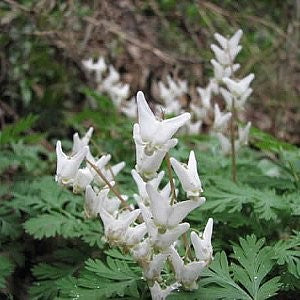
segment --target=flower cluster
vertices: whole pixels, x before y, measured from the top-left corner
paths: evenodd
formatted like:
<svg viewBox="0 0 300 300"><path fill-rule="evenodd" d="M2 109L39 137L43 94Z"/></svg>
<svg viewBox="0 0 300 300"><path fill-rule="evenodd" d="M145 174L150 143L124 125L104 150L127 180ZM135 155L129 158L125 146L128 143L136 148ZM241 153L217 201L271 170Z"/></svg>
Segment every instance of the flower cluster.
<svg viewBox="0 0 300 300"><path fill-rule="evenodd" d="M213 253L211 241L213 221L210 217L202 235L192 231L190 235L195 257L187 257L183 259L179 254L180 238L185 234L185 242L191 225L183 220L189 213L203 204L206 200L201 195L203 191L197 168L195 153L191 150L187 164L182 163L171 157L169 162L178 178L185 193L186 201L177 201L177 192L174 188L174 180L171 176L168 184L160 190L159 186L164 175L164 171L158 172L162 162L169 150L177 144L177 140L173 136L190 118L190 113L184 113L174 118L158 120L149 107L142 92L137 93L138 122L134 126L133 133L136 149L136 165L132 172L132 176L137 185L138 193L134 195L137 205L128 205L126 196L118 194L114 188L115 175L125 166L123 162L109 168L107 165L110 159L110 155L104 155L99 158L94 158L91 153L88 144L94 129L90 128L84 137L80 139L78 133L74 134L74 141L73 150L70 156L66 155L62 150L60 141L57 142L57 170L56 179L60 184L73 187L74 192L84 191L85 199L85 212L87 217L95 217L99 215L103 223L106 241L112 246L116 246L130 253L142 268L144 277L150 288L152 299L165 299L172 290L181 286L185 289L190 290L197 288L197 281L202 271L211 262ZM174 271L173 284L168 287L160 275L167 261L171 263ZM87 163L85 167L80 167L85 159ZM110 197L110 192L115 192L115 197Z"/></svg>
<svg viewBox="0 0 300 300"><path fill-rule="evenodd" d="M130 88L129 84L125 84L120 81L120 75L114 67L113 65L107 66L103 57L99 57L97 61L94 61L92 58L82 61L83 66L85 67L88 72L93 72L95 76L95 80L97 84L96 90L109 96L112 100L117 109L130 118L135 118L137 111L136 103L134 98L128 101L125 101L129 98Z"/></svg>

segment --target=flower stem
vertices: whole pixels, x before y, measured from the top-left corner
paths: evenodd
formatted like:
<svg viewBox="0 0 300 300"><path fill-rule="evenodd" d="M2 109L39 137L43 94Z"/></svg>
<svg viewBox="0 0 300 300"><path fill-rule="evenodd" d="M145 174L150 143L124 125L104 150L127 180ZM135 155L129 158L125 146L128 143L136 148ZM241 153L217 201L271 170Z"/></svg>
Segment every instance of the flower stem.
<svg viewBox="0 0 300 300"><path fill-rule="evenodd" d="M170 183L171 191L171 205L173 205L176 201L176 194L174 182L172 174L172 170L171 166L170 157L169 153L166 153L165 158L167 165L169 179Z"/></svg>
<svg viewBox="0 0 300 300"><path fill-rule="evenodd" d="M99 176L106 184L109 188L116 196L121 202L123 206L131 211L132 211L131 207L130 207L120 194L110 183L97 166L87 159L86 160L86 161L96 172Z"/></svg>
<svg viewBox="0 0 300 300"><path fill-rule="evenodd" d="M232 179L235 183L237 180L237 175L236 162L236 158L235 139L235 131L236 115L235 104L235 100L233 96L232 103L232 108L231 110L232 114L230 122L230 132L231 148L231 152L232 166L231 171L232 169Z"/></svg>

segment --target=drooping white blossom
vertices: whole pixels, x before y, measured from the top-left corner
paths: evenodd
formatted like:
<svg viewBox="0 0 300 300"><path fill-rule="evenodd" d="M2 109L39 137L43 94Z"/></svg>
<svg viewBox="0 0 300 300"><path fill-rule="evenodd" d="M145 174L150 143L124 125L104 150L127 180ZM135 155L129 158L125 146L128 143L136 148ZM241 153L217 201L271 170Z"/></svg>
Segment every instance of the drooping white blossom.
<svg viewBox="0 0 300 300"><path fill-rule="evenodd" d="M197 284L196 282L206 265L206 261L195 261L185 264L183 260L173 246L171 246L170 249L170 259L174 268L175 272L175 277L177 281L178 282L182 284L186 289L192 290L197 288Z"/></svg>
<svg viewBox="0 0 300 300"><path fill-rule="evenodd" d="M150 286L150 289L152 300L165 300L170 293L174 290L178 288L180 285L177 283L174 284L165 288L166 289L162 289L157 281L156 280L154 284L151 288Z"/></svg>
<svg viewBox="0 0 300 300"><path fill-rule="evenodd" d="M188 197L199 197L201 192L203 192L200 179L198 174L197 167L197 162L195 156L194 151L191 151L189 156L188 165L178 162L175 158L171 158L170 160L173 168L181 183L184 190L187 194ZM206 199L202 199L203 202Z"/></svg>
<svg viewBox="0 0 300 300"><path fill-rule="evenodd" d="M144 178L148 180L156 177L157 172L167 152L177 144L178 140L173 138L166 141L162 146L157 149L151 149L150 153L147 147L148 145L144 143L141 137L139 124L134 124L133 133L136 149L136 165L135 167L138 173Z"/></svg>
<svg viewBox="0 0 300 300"><path fill-rule="evenodd" d="M147 228L145 223L141 223L133 227L129 227L126 232L124 240L125 240L126 246L133 246L138 244L144 237L147 232Z"/></svg>
<svg viewBox="0 0 300 300"><path fill-rule="evenodd" d="M99 214L101 206L103 206L103 201L104 203L108 195L109 189L105 188L100 191L98 192L100 193L96 193L90 185L88 185L85 190L85 211L86 215L90 218L95 217ZM105 209L104 207L101 208Z"/></svg>
<svg viewBox="0 0 300 300"><path fill-rule="evenodd" d="M73 186L73 191L74 193L78 193L84 191L87 186L91 183L94 177L94 176L91 171L88 167L84 167L86 168L79 169L74 179Z"/></svg>
<svg viewBox="0 0 300 300"><path fill-rule="evenodd" d="M149 107L146 101L143 93L140 90L137 94L138 115L140 131L141 140L146 144L149 152L153 151L157 147L161 147L168 141L169 141L179 128L187 122L190 118L190 113L184 113L176 117L164 120L158 120L153 113Z"/></svg>
<svg viewBox="0 0 300 300"><path fill-rule="evenodd" d="M246 94L247 96L249 93L252 94L249 91L249 87L251 83L254 78L255 77L253 73L252 73L240 80L235 80L228 78L223 78L223 82L227 85L227 87L231 93L235 96L239 98Z"/></svg>
<svg viewBox="0 0 300 300"><path fill-rule="evenodd" d="M194 232L191 233L191 241L194 248L196 257L199 261L203 261L207 264L212 260L213 250L212 246L211 241L213 226L213 219L209 218L202 235L201 237Z"/></svg>
<svg viewBox="0 0 300 300"><path fill-rule="evenodd" d="M169 253L167 252L162 252L154 256L150 262L143 270L144 275L147 280L156 280L160 278L160 275L166 261L169 255Z"/></svg>
<svg viewBox="0 0 300 300"><path fill-rule="evenodd" d="M218 104L215 104L214 109L214 117L213 130L218 132L219 131L223 131L227 126L227 124L230 119L232 115L232 113L231 112L223 113L221 112L219 107Z"/></svg>
<svg viewBox="0 0 300 300"><path fill-rule="evenodd" d="M127 213L126 216L121 218L115 217L108 213L104 208L100 207L100 216L103 222L105 235L107 239L112 245L115 244L126 244L126 241L124 241L125 236L128 229L131 224L136 220L140 213L140 209L136 209Z"/></svg>
<svg viewBox="0 0 300 300"><path fill-rule="evenodd" d="M55 179L59 184L64 185L72 185L76 176L77 173L80 166L87 154L89 150L89 146L84 146L79 152L72 156L69 156L65 154L62 150L61 141L57 141L56 147L57 163L56 175Z"/></svg>
<svg viewBox="0 0 300 300"><path fill-rule="evenodd" d="M107 66L103 57L99 57L97 61L95 63L92 58L88 59L82 61L83 66L89 71L95 71L96 75L96 81L98 82L102 80L102 74L106 71L107 67Z"/></svg>
<svg viewBox="0 0 300 300"><path fill-rule="evenodd" d="M123 114L132 119L136 119L137 117L137 106L136 101L134 96L131 100L125 102L124 100L123 104L120 109Z"/></svg>
<svg viewBox="0 0 300 300"><path fill-rule="evenodd" d="M216 135L219 141L221 148L222 153L225 155L229 155L231 152L231 144L229 138L228 138L223 134L219 132Z"/></svg>
<svg viewBox="0 0 300 300"><path fill-rule="evenodd" d="M166 227L172 228L177 225L193 210L198 207L205 202L205 198L200 198L200 197L195 200L190 200L182 201L172 205L170 203L170 198L168 197L164 198L152 185L147 183L146 188L148 194L150 199L150 207L153 217L154 222L157 226Z"/></svg>
<svg viewBox="0 0 300 300"><path fill-rule="evenodd" d="M200 96L202 104L205 109L211 109L211 89L209 85L208 87L204 88L199 87L198 86L197 91Z"/></svg>
<svg viewBox="0 0 300 300"><path fill-rule="evenodd" d="M83 137L84 138L80 138L78 132L74 133L73 138L73 142L72 155L73 155L79 152L83 148L88 145L93 133L93 127L90 127L89 129Z"/></svg>
<svg viewBox="0 0 300 300"><path fill-rule="evenodd" d="M133 178L138 188L139 195L136 195L135 199L139 202L142 201L145 205L149 205L149 198L148 194L146 190L146 183L143 179L134 168L131 172ZM161 181L164 176L165 172L163 171L161 171L156 177L149 181L147 182L150 184L156 189L158 189L158 187L161 182Z"/></svg>
<svg viewBox="0 0 300 300"><path fill-rule="evenodd" d="M239 136L238 138L240 145L244 145L248 144L249 131L250 131L251 126L251 122L248 122L246 126L243 128L239 127L238 130L238 136Z"/></svg>

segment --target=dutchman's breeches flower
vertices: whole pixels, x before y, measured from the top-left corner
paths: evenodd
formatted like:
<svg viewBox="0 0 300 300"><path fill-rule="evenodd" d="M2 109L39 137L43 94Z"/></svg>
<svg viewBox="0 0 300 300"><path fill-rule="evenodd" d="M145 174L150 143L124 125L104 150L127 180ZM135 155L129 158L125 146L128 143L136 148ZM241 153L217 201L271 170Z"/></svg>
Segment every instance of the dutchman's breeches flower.
<svg viewBox="0 0 300 300"><path fill-rule="evenodd" d="M194 261L187 264L186 263L185 265L183 260L179 255L175 248L172 245L170 248L171 253L170 255L170 259L174 268L175 272L175 277L177 281L178 282L182 284L185 289L192 290L197 288L197 284L196 282L206 265L206 262L202 261Z"/></svg>
<svg viewBox="0 0 300 300"><path fill-rule="evenodd" d="M191 233L191 241L193 245L197 259L200 261L205 261L207 265L212 259L213 250L212 248L211 239L213 227L213 219L209 218L203 233L201 237L194 232Z"/></svg>
<svg viewBox="0 0 300 300"><path fill-rule="evenodd" d="M164 120L158 120L153 113L148 105L143 94L140 90L137 94L138 118L139 123L141 140L146 145L145 152L150 155L157 147L161 147L170 140L180 127L184 125L190 118L190 113L184 113L176 117Z"/></svg>
<svg viewBox="0 0 300 300"><path fill-rule="evenodd" d="M89 150L89 146L84 146L79 152L72 156L68 156L62 151L61 142L62 141L57 141L56 147L57 163L56 176L55 178L58 183L62 185L72 185L75 179L77 173L80 166L87 154Z"/></svg>
<svg viewBox="0 0 300 300"><path fill-rule="evenodd" d="M197 163L195 157L194 151L191 151L189 156L189 160L187 165L179 162L174 158L171 158L170 160L173 168L181 183L184 190L187 194L188 197L199 197L202 192L203 192L200 179L198 174L197 167ZM205 200L205 198L201 198L201 199L202 204Z"/></svg>

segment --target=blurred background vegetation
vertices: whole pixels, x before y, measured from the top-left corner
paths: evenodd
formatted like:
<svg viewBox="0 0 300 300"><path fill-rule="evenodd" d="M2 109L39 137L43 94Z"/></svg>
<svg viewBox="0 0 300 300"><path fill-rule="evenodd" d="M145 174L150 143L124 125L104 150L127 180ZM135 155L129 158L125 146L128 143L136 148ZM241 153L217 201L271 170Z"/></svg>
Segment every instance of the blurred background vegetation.
<svg viewBox="0 0 300 300"><path fill-rule="evenodd" d="M243 50L239 58L241 65L240 75L254 72L256 76L253 87L255 91L248 105L247 117L256 126L282 139L296 144L300 143L300 123L299 40L300 0L251 1L247 0L233 1L157 0L141 1L131 0L109 1L3 0L0 4L1 31L0 37L0 123L2 127L31 113L39 117L34 129L45 133L48 138L69 135L69 115L91 107L83 87L94 85L81 66L81 59L103 55L106 61L115 65L122 75L122 80L130 84L132 96L139 89L145 91L147 96L155 101L158 99L154 83L171 72L176 77L189 80L192 86L205 85L212 70L209 61L213 57L210 48L214 31L229 35L239 28L243 28L244 34L242 42ZM107 108L100 106L98 112L103 114Z"/></svg>

